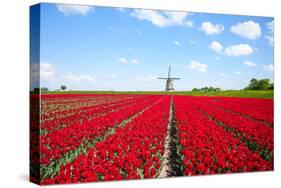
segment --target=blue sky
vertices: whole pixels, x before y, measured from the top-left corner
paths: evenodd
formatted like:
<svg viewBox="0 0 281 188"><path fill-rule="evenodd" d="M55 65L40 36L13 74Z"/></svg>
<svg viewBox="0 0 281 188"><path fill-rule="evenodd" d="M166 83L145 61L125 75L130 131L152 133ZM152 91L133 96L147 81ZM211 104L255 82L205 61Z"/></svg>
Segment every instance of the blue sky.
<svg viewBox="0 0 281 188"><path fill-rule="evenodd" d="M273 19L268 17L240 16L184 12L173 12L150 10L113 8L56 4L41 4L41 34L40 63L41 87L47 87L51 89L58 89L60 85L67 85L68 89L79 90L165 90L165 80L157 80L157 77L163 77L167 75L168 67L172 66L172 76L182 78L175 82L175 90L189 90L195 87L199 88L206 86L219 87L223 89L240 89L245 87L251 78L269 78L273 81L274 60L273 55Z"/></svg>

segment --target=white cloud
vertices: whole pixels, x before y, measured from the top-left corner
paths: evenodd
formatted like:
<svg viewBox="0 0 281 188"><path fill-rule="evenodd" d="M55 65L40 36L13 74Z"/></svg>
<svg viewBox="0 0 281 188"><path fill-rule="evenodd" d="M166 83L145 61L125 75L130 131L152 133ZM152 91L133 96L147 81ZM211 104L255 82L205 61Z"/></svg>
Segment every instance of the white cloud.
<svg viewBox="0 0 281 188"><path fill-rule="evenodd" d="M118 60L119 62L124 64L128 64L128 63L127 59L123 57L119 57Z"/></svg>
<svg viewBox="0 0 281 188"><path fill-rule="evenodd" d="M253 62L249 61L244 61L244 64L247 66L251 67L255 67L257 65Z"/></svg>
<svg viewBox="0 0 281 188"><path fill-rule="evenodd" d="M53 80L55 76L55 69L53 65L49 63L44 62L40 62L40 80L44 80L46 81Z"/></svg>
<svg viewBox="0 0 281 188"><path fill-rule="evenodd" d="M244 56L252 54L254 51L254 50L250 45L246 44L241 44L229 46L224 49L223 45L220 43L216 41L213 41L209 46L212 50L218 53L224 52L223 53L224 55L237 57L242 56Z"/></svg>
<svg viewBox="0 0 281 188"><path fill-rule="evenodd" d="M268 42L269 45L272 46L273 46L274 42L274 38L273 35L266 35L265 38Z"/></svg>
<svg viewBox="0 0 281 188"><path fill-rule="evenodd" d="M227 77L227 74L223 73L220 73L220 76L225 77Z"/></svg>
<svg viewBox="0 0 281 188"><path fill-rule="evenodd" d="M87 81L92 82L96 81L96 80L93 76L87 75L75 75L71 73L66 73L68 74L64 74L63 73L62 78L66 80L66 81L75 82Z"/></svg>
<svg viewBox="0 0 281 188"><path fill-rule="evenodd" d="M132 59L131 62L131 64L139 64L139 61L135 59Z"/></svg>
<svg viewBox="0 0 281 188"><path fill-rule="evenodd" d="M135 17L140 20L145 20L150 22L155 25L159 27L176 26L180 26L193 27L193 22L191 21L186 20L188 13L186 12L181 12L165 11L147 10L139 9L135 9L131 14L131 16Z"/></svg>
<svg viewBox="0 0 281 188"><path fill-rule="evenodd" d="M218 53L222 52L223 48L222 44L218 43L220 42L214 41L213 41L209 47L213 50Z"/></svg>
<svg viewBox="0 0 281 188"><path fill-rule="evenodd" d="M112 74L112 75L107 76L112 79L115 79L116 77L116 76Z"/></svg>
<svg viewBox="0 0 281 188"><path fill-rule="evenodd" d="M259 23L254 22L254 21L251 20L246 22L236 24L236 25L231 26L230 31L235 34L244 38L246 38L252 40L258 39L261 35L261 29Z"/></svg>
<svg viewBox="0 0 281 188"><path fill-rule="evenodd" d="M133 52L135 50L129 47L127 47L126 50L130 52Z"/></svg>
<svg viewBox="0 0 281 188"><path fill-rule="evenodd" d="M180 46L180 43L178 41L174 41L174 43L176 46Z"/></svg>
<svg viewBox="0 0 281 188"><path fill-rule="evenodd" d="M82 79L78 76L71 74L73 73L68 73L63 75L62 74L62 78L68 81L75 82L80 82L81 80Z"/></svg>
<svg viewBox="0 0 281 188"><path fill-rule="evenodd" d="M265 65L263 66L265 70L270 71L274 71L274 65L270 64L269 65Z"/></svg>
<svg viewBox="0 0 281 188"><path fill-rule="evenodd" d="M208 66L206 64L200 63L196 61L190 61L189 69L190 68L200 72L207 72L207 68Z"/></svg>
<svg viewBox="0 0 281 188"><path fill-rule="evenodd" d="M273 46L274 42L274 36L273 38L274 28L274 23L272 20L271 22L267 22L266 25L268 29L269 30L268 35L265 36L265 39L269 42L267 43L271 46Z"/></svg>
<svg viewBox="0 0 281 188"><path fill-rule="evenodd" d="M80 75L80 78L84 80L92 82L96 81L96 80L93 76L85 75Z"/></svg>
<svg viewBox="0 0 281 188"><path fill-rule="evenodd" d="M120 63L125 64L139 64L139 61L137 59L133 59L129 60L123 57L119 57L118 60Z"/></svg>
<svg viewBox="0 0 281 188"><path fill-rule="evenodd" d="M125 12L126 10L126 8L117 8L115 9L121 12Z"/></svg>
<svg viewBox="0 0 281 188"><path fill-rule="evenodd" d="M185 22L185 26L190 27L190 28L194 27L194 23L192 21L188 20L186 21Z"/></svg>
<svg viewBox="0 0 281 188"><path fill-rule="evenodd" d="M269 21L271 22L267 22L266 25L269 30L272 31L274 30L274 21Z"/></svg>
<svg viewBox="0 0 281 188"><path fill-rule="evenodd" d="M239 74L239 75L243 73L240 71L236 71L235 74Z"/></svg>
<svg viewBox="0 0 281 188"><path fill-rule="evenodd" d="M253 53L254 51L252 47L250 45L246 44L237 44L239 45L234 45L226 47L224 51L224 54L228 56L232 56L236 57L249 55Z"/></svg>
<svg viewBox="0 0 281 188"><path fill-rule="evenodd" d="M193 44L191 45L198 43L196 41L192 40L191 41L190 39L189 44Z"/></svg>
<svg viewBox="0 0 281 188"><path fill-rule="evenodd" d="M224 31L224 26L220 24L213 24L210 22L204 22L200 25L202 26L198 29L203 31L208 35L219 34Z"/></svg>
<svg viewBox="0 0 281 188"><path fill-rule="evenodd" d="M83 16L88 14L91 9L93 9L93 6L77 5L71 5L61 4L57 4L56 6L58 10L64 14L65 16L76 15L83 15Z"/></svg>

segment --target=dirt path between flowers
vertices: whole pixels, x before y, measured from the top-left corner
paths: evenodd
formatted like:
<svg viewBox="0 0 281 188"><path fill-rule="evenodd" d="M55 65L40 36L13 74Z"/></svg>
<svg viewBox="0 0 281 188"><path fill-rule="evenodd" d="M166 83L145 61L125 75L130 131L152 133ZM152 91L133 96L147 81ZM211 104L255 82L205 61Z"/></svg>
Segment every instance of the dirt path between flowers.
<svg viewBox="0 0 281 188"><path fill-rule="evenodd" d="M165 139L165 149L163 157L164 159L162 163L161 170L158 177L161 178L170 177L181 176L182 174L180 167L180 156L179 156L177 151L178 135L177 129L175 121L175 114L174 116L175 111L173 99L173 95L171 99L170 112L169 121L167 131L167 135Z"/></svg>

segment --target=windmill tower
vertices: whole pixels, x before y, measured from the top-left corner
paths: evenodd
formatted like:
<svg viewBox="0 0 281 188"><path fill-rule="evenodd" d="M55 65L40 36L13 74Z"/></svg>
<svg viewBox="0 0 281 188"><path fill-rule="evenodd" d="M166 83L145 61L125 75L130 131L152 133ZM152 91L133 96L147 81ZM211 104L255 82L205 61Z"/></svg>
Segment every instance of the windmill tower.
<svg viewBox="0 0 281 188"><path fill-rule="evenodd" d="M169 65L168 77L166 78L159 77L158 79L165 79L166 81L166 89L164 90L169 91L174 91L174 83L173 85L174 80L178 80L181 78L177 78L171 77L170 76L171 67Z"/></svg>

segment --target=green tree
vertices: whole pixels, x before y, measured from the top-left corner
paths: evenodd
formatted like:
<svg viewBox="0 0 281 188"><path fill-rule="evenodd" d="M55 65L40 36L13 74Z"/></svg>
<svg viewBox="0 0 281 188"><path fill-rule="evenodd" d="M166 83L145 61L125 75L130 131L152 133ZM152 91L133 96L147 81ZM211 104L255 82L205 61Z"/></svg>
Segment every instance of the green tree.
<svg viewBox="0 0 281 188"><path fill-rule="evenodd" d="M201 91L197 88L193 88L192 91L194 92L198 92Z"/></svg>
<svg viewBox="0 0 281 188"><path fill-rule="evenodd" d="M62 89L60 90L66 90L67 86L63 85L59 87Z"/></svg>
<svg viewBox="0 0 281 188"><path fill-rule="evenodd" d="M269 88L267 89L272 90L274 89L274 83L271 83Z"/></svg>
<svg viewBox="0 0 281 188"><path fill-rule="evenodd" d="M259 80L254 78L250 80L250 84L244 89L249 90L262 90L273 89L273 84L270 84L270 80L268 79L263 79Z"/></svg>
<svg viewBox="0 0 281 188"><path fill-rule="evenodd" d="M260 82L256 79L254 78L250 80L250 83L248 87L250 90L257 90L258 88L258 82Z"/></svg>
<svg viewBox="0 0 281 188"><path fill-rule="evenodd" d="M211 86L212 87L204 87L199 89L197 88L193 88L192 91L195 92L214 92L221 91L221 89L219 88L215 88Z"/></svg>
<svg viewBox="0 0 281 188"><path fill-rule="evenodd" d="M41 92L48 92L50 90L46 87L42 87L41 90Z"/></svg>
<svg viewBox="0 0 281 188"><path fill-rule="evenodd" d="M217 91L215 92L220 91L222 90L219 88L215 88L214 91Z"/></svg>
<svg viewBox="0 0 281 188"><path fill-rule="evenodd" d="M259 79L258 85L258 89L261 90L265 90L269 89L270 85L270 80L268 79L261 79L260 81Z"/></svg>

